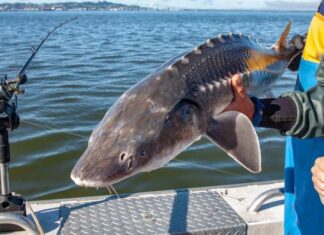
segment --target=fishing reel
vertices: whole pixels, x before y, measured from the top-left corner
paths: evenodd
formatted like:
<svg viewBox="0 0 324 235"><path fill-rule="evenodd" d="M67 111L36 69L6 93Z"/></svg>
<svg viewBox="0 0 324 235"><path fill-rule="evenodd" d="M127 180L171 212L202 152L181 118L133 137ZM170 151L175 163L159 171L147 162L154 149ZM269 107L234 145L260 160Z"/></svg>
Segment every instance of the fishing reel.
<svg viewBox="0 0 324 235"><path fill-rule="evenodd" d="M28 80L26 74L24 73L21 74L19 74L16 79L8 80L6 75L1 79L0 84L0 100L10 101L13 95L17 95L22 94L26 91L20 87L21 84L25 84L27 81Z"/></svg>
<svg viewBox="0 0 324 235"><path fill-rule="evenodd" d="M27 76L23 73L18 75L16 79L8 80L6 74L0 81L0 129L9 129L12 131L17 128L18 128L19 124L19 117L16 112L17 106L17 95L22 94L26 91L19 86L27 82ZM10 103L9 103L14 96L14 102ZM6 114L7 118L3 117L4 114Z"/></svg>

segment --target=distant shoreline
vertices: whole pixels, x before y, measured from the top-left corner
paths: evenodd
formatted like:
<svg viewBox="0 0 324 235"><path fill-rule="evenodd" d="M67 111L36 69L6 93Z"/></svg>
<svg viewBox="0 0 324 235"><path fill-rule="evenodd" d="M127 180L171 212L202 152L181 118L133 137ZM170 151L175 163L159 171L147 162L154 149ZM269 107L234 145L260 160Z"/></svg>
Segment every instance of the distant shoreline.
<svg viewBox="0 0 324 235"><path fill-rule="evenodd" d="M175 9L177 10L169 9L150 9L146 10L64 10L60 11L36 10L0 10L0 12L284 12L309 13L313 13L317 10L282 10L254 9L246 9L242 10L234 9Z"/></svg>
<svg viewBox="0 0 324 235"><path fill-rule="evenodd" d="M33 11L143 11L148 10L151 8L142 7L135 5L128 5L116 3L105 1L98 2L70 2L48 3L39 4L33 3L26 3L22 2L12 3L0 3L0 11L4 12L5 11L25 11L29 12Z"/></svg>
<svg viewBox="0 0 324 235"><path fill-rule="evenodd" d="M21 2L13 3L0 3L0 12L48 12L52 11L56 12L61 11L73 12L94 11L116 12L117 11L142 11L140 12L147 11L176 12L180 12L189 11L187 12L204 11L209 12L222 11L245 12L249 12L253 11L258 12L315 12L317 9L307 9L309 10L295 9L290 10L282 9L192 9L170 8L155 8L143 7L136 5L128 5L104 1L98 2L70 2L48 3L39 4L33 3L25 3Z"/></svg>

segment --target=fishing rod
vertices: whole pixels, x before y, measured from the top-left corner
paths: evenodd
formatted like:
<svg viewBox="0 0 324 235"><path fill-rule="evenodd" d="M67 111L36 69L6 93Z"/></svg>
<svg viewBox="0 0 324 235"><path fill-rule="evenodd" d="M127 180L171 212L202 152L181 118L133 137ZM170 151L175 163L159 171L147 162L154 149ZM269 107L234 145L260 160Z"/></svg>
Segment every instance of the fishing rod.
<svg viewBox="0 0 324 235"><path fill-rule="evenodd" d="M64 25L76 19L76 16L63 22L55 27L50 31L46 35L41 41L37 47L32 47L32 54L18 72L14 79L8 80L6 74L0 81L0 181L1 185L0 198L0 232L9 232L21 230L24 230L31 234L44 234L36 218L33 223L26 215L26 201L22 196L10 191L9 180L10 147L8 133L8 128L12 131L18 128L19 124L19 117L16 112L17 108L17 95L24 93L24 89L20 88L20 85L27 82L27 78L25 71L28 67L39 50L48 38L58 29ZM13 96L15 97L14 102L9 103Z"/></svg>
<svg viewBox="0 0 324 235"><path fill-rule="evenodd" d="M77 19L77 17L73 17L75 18L72 18L63 22L55 27L50 31L47 34L41 41L40 43L36 48L32 47L32 54L23 67L19 70L18 75L18 76L23 73L30 63L34 57L37 53L40 48L43 44L53 32L57 30L57 29L70 22Z"/></svg>
<svg viewBox="0 0 324 235"><path fill-rule="evenodd" d="M75 17L70 19L63 22L55 27L50 31L47 34L41 41L37 47L32 47L31 49L32 53L25 64L24 64L18 72L16 78L11 80L7 80L7 75L4 76L4 80L3 78L0 83L1 88L0 95L0 100L3 99L7 101L11 99L14 94L19 94L24 93L24 90L20 88L19 84L23 84L27 82L27 77L25 73L25 71L28 67L35 56L39 50L48 38L58 29L64 25L72 21L77 19L77 17Z"/></svg>

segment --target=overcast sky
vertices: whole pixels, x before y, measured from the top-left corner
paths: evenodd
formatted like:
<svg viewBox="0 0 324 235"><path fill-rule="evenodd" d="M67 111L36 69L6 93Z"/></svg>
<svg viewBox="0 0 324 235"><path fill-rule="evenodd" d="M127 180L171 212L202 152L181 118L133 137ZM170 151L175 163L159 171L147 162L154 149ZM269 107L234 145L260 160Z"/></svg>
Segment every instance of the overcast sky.
<svg viewBox="0 0 324 235"><path fill-rule="evenodd" d="M313 0L110 0L110 2L114 2L128 4L134 4L142 6L164 8L168 7L175 8L184 8L207 9L269 9L292 10L294 9L299 10L315 10L319 4L320 0L315 1ZM39 3L45 3L64 2L71 1L82 2L82 0L30 0L26 1L20 0L0 0L0 3L28 2Z"/></svg>

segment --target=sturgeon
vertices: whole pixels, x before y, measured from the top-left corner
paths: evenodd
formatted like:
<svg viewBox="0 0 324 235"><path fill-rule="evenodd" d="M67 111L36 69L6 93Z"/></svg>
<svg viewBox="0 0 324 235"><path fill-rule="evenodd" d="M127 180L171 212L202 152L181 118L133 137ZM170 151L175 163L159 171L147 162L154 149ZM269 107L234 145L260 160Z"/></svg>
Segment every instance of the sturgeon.
<svg viewBox="0 0 324 235"><path fill-rule="evenodd" d="M268 89L270 84L283 73L289 64L303 50L286 40L291 26L289 22L279 39L271 48L266 48L250 37L240 34L221 35L207 41L190 52L177 57L163 65L140 82L125 92L113 105L107 112L102 120L92 133L88 142L87 148L72 170L71 178L77 185L89 187L108 187L137 173L150 171L162 167L193 143L202 137L206 137L222 149L231 157L249 171L256 173L261 171L261 154L258 137L252 123L244 114L233 111L223 112L233 99L233 92L229 82L231 75L238 73L243 74L243 82L249 93L263 92Z"/></svg>

